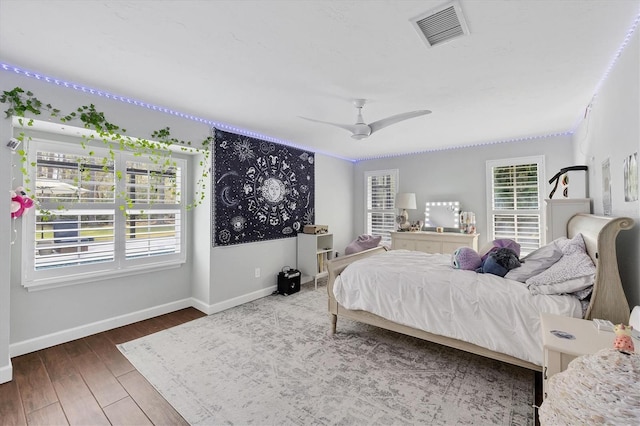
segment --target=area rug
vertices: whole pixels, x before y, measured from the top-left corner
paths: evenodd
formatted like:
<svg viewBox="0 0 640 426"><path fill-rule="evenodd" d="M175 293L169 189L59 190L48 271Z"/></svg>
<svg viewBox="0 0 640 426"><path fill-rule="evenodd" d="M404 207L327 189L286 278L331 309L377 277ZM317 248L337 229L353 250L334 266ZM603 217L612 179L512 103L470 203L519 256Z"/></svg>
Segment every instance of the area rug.
<svg viewBox="0 0 640 426"><path fill-rule="evenodd" d="M289 296L273 295L120 345L119 349L176 410L192 425L335 425L480 424L533 425L534 375L531 371L392 332L344 319L338 320L338 333L334 336L327 335L331 321L327 312L326 287L304 286L300 292Z"/></svg>

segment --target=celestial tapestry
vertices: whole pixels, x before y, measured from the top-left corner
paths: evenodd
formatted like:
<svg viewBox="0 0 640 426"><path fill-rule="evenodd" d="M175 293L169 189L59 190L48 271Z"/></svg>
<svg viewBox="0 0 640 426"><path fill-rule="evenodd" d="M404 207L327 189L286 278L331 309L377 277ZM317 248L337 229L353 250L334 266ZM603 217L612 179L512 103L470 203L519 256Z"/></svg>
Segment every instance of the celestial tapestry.
<svg viewBox="0 0 640 426"><path fill-rule="evenodd" d="M302 230L303 226L314 222L314 157L313 153L275 143L214 129L215 140L213 150L214 167L213 194L214 225L213 246L221 246L292 237Z"/></svg>

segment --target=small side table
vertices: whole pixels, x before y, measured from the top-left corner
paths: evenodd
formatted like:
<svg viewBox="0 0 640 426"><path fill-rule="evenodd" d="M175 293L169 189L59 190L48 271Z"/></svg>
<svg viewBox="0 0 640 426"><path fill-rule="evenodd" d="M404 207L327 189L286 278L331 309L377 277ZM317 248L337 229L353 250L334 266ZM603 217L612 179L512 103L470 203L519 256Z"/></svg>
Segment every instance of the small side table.
<svg viewBox="0 0 640 426"><path fill-rule="evenodd" d="M595 353L601 349L612 347L615 337L613 332L598 330L592 321L575 318L543 313L541 319L542 338L544 353L543 378L543 399L547 396L548 381L551 376L567 369L568 363L579 356Z"/></svg>

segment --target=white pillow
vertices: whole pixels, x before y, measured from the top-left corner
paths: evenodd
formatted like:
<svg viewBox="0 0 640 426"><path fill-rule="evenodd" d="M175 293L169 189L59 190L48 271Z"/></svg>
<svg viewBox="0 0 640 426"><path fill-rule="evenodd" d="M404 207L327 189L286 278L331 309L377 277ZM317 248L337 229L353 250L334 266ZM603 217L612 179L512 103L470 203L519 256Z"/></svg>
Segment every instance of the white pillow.
<svg viewBox="0 0 640 426"><path fill-rule="evenodd" d="M544 271L556 263L563 255L562 251L558 245L558 240L569 240L563 237L562 238L554 241L538 249L521 259L521 266L510 270L508 272L505 276L505 278L519 281L524 283L530 278Z"/></svg>
<svg viewBox="0 0 640 426"><path fill-rule="evenodd" d="M566 238L560 238L554 241L562 251L563 255L569 255L575 253L586 253L586 249L584 241L582 234L578 233L570 240Z"/></svg>
<svg viewBox="0 0 640 426"><path fill-rule="evenodd" d="M528 287L531 295L536 295L543 294L547 295L576 293L575 296L582 300L591 293L591 287L593 287L595 275L588 275L581 277L572 279L559 283L536 285L529 285ZM581 292L589 288L589 292Z"/></svg>
<svg viewBox="0 0 640 426"><path fill-rule="evenodd" d="M588 254L580 251L574 251L570 254L564 255L561 259L545 271L526 280L528 286L531 294L555 294L570 293L584 289L593 284L596 268ZM536 289L532 287L544 286L544 289Z"/></svg>

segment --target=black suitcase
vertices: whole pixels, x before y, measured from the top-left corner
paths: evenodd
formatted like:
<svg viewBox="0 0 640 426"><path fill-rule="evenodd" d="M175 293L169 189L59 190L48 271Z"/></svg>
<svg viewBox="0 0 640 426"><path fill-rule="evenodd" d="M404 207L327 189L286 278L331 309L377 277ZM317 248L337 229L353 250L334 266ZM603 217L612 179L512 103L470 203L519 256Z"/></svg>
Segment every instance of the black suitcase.
<svg viewBox="0 0 640 426"><path fill-rule="evenodd" d="M289 295L298 292L300 289L301 275L300 271L293 269L289 269L278 274L277 291L278 293L284 295Z"/></svg>

